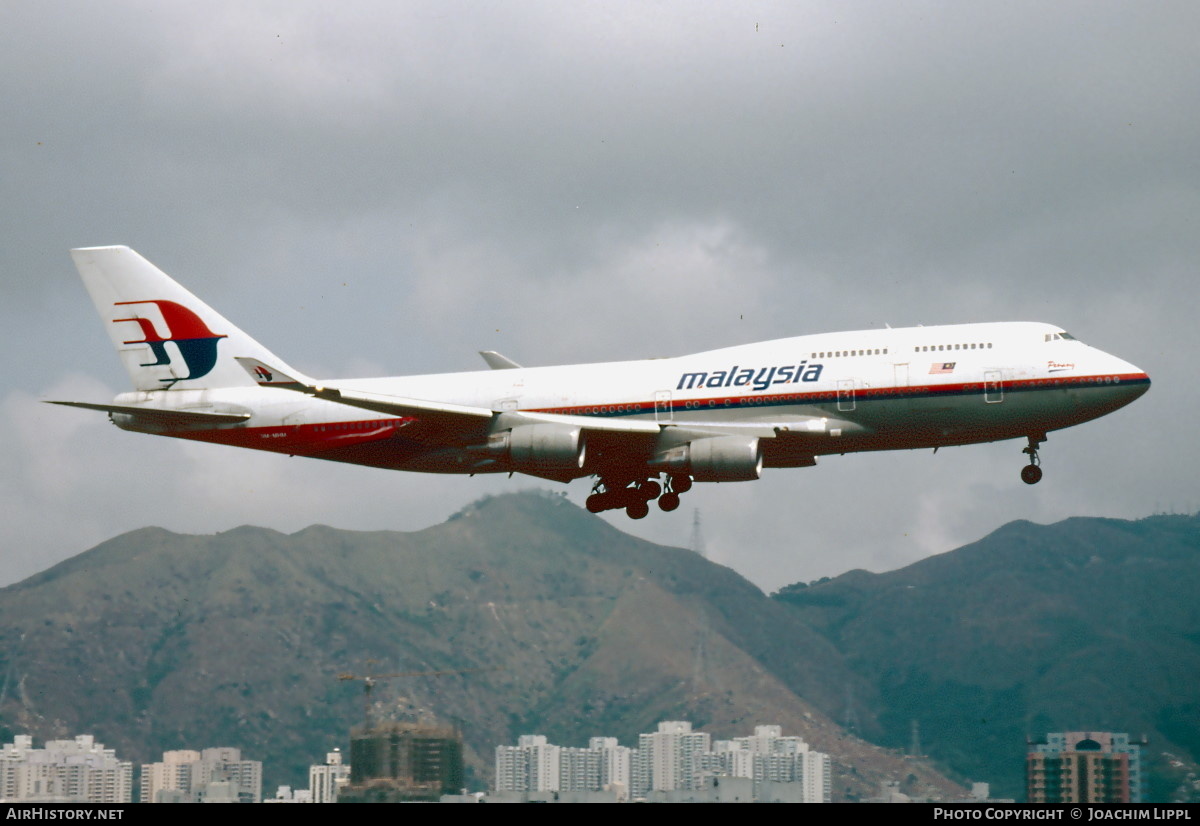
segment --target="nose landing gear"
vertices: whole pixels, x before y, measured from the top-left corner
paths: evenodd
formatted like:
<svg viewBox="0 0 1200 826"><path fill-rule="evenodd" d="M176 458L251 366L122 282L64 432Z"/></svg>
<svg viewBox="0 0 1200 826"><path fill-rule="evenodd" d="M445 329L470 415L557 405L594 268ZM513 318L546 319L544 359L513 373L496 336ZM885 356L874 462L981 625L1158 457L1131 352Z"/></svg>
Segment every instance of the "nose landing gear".
<svg viewBox="0 0 1200 826"><path fill-rule="evenodd" d="M1045 433L1037 436L1028 436L1028 446L1021 451L1029 456L1029 464L1022 468L1020 476L1023 482L1032 485L1040 481L1043 475L1040 465L1040 459L1038 450L1039 446L1046 438Z"/></svg>

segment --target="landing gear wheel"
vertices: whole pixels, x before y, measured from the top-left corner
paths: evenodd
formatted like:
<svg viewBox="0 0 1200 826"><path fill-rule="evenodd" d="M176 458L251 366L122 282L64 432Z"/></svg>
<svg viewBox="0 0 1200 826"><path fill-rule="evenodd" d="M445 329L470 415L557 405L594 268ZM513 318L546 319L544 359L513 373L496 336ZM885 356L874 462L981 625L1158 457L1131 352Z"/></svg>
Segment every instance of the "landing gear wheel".
<svg viewBox="0 0 1200 826"><path fill-rule="evenodd" d="M670 512L678 508L680 504L680 498L678 494L674 493L666 493L659 498L658 503L661 510L665 512Z"/></svg>
<svg viewBox="0 0 1200 826"><path fill-rule="evenodd" d="M692 488L693 482L690 476L684 475L675 475L670 478L671 486L671 490L680 494L688 492Z"/></svg>
<svg viewBox="0 0 1200 826"><path fill-rule="evenodd" d="M1021 470L1021 480L1030 485L1036 484L1043 476L1040 466L1039 445L1046 440L1046 435L1042 433L1028 436L1028 445L1021 451L1029 457L1029 464Z"/></svg>
<svg viewBox="0 0 1200 826"><path fill-rule="evenodd" d="M585 502L585 506L588 511L592 513L598 513L608 509L608 504L607 499L604 494L599 493L595 493L588 496Z"/></svg>
<svg viewBox="0 0 1200 826"><path fill-rule="evenodd" d="M662 486L656 481L650 480L643 483L638 489L640 494L647 502L658 498L662 491Z"/></svg>
<svg viewBox="0 0 1200 826"><path fill-rule="evenodd" d="M649 511L649 506L647 502L643 501L639 501L627 505L626 510L628 516L632 519L641 519L648 515Z"/></svg>

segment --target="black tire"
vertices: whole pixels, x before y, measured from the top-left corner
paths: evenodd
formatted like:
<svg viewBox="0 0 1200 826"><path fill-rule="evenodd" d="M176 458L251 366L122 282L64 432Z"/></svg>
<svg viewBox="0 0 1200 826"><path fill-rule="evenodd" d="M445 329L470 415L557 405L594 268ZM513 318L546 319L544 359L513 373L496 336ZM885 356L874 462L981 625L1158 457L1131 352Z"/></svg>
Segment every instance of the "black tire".
<svg viewBox="0 0 1200 826"><path fill-rule="evenodd" d="M1043 474L1042 470L1039 466L1030 464L1022 468L1021 473L1021 477L1022 481L1029 485L1037 484L1041 479Z"/></svg>
<svg viewBox="0 0 1200 826"><path fill-rule="evenodd" d="M641 519L648 515L649 511L649 506L647 502L641 501L629 504L626 508L627 515L632 519Z"/></svg>
<svg viewBox="0 0 1200 826"><path fill-rule="evenodd" d="M639 492L645 501L650 501L658 498L662 491L662 486L656 481L651 480L643 483L639 488Z"/></svg>
<svg viewBox="0 0 1200 826"><path fill-rule="evenodd" d="M659 508L665 512L673 511L679 507L680 503L680 498L678 494L674 493L665 493L658 500Z"/></svg>
<svg viewBox="0 0 1200 826"><path fill-rule="evenodd" d="M680 494L688 492L692 488L693 482L689 476L683 475L678 475L671 478L671 486L673 491Z"/></svg>
<svg viewBox="0 0 1200 826"><path fill-rule="evenodd" d="M588 495L584 505L588 511L592 513L598 513L607 509L608 503L605 496L599 493Z"/></svg>

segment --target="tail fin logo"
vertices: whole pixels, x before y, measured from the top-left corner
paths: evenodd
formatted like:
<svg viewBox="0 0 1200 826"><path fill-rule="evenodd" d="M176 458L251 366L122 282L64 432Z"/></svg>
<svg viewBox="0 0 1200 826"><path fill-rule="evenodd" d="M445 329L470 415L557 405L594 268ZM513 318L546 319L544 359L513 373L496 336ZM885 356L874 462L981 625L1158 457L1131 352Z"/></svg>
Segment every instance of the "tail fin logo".
<svg viewBox="0 0 1200 826"><path fill-rule="evenodd" d="M173 359L165 346L167 342L175 343L187 369L187 374L159 380L164 383L172 384L178 381L203 377L211 371L217 362L217 341L228 336L212 332L197 314L183 305L167 300L115 302L114 306L153 304L157 307L165 327L166 335L160 335L152 319L136 316L114 319L113 323L133 322L139 326L143 339L126 341L125 344L146 343L156 360L139 366L146 367L169 365Z"/></svg>

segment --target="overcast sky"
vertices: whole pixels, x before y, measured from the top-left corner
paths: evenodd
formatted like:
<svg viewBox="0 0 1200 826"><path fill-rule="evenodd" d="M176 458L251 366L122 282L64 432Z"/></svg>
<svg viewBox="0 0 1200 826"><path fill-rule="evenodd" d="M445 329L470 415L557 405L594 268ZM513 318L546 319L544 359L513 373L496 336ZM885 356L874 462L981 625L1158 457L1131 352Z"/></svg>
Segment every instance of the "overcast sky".
<svg viewBox="0 0 1200 826"><path fill-rule="evenodd" d="M1021 443L823 458L817 468L767 471L760 482L697 486L678 511L634 523L616 511L613 524L660 542L687 545L698 507L709 555L768 589L861 567L881 572L974 540L1012 519L1052 522L1072 515L1136 516L1197 508L1196 266L1200 258L1200 7L1193 2L437 3L0 2L0 310L9 333L0 397L0 584L15 581L124 531L151 524L205 534L249 523L292 532L315 522L356 529L422 529L485 494L536 487L562 490L581 505L589 484L408 475L121 432L100 414L39 404L45 398L106 401L128 382L66 252L71 246L129 244L300 370L322 377L480 370L479 349L495 349L528 366L658 356L837 329L1000 320L1048 321L1149 371L1155 386L1129 409L1053 435L1041 451L1046 478L1033 488L1020 483Z"/></svg>

